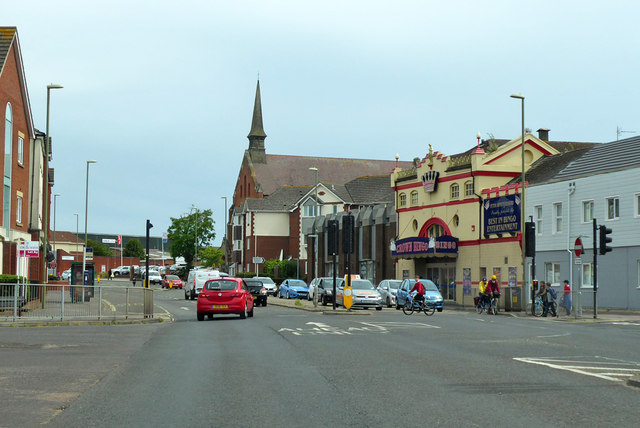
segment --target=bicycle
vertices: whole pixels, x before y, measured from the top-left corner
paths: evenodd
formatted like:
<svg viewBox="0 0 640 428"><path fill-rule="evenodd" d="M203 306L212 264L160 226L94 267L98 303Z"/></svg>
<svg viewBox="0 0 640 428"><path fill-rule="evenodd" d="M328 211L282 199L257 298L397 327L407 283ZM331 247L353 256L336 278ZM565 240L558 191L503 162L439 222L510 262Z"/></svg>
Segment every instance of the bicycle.
<svg viewBox="0 0 640 428"><path fill-rule="evenodd" d="M482 312L486 310L488 314L489 310L487 306L485 300L481 297L483 296L479 296L474 298L474 300L476 304L476 310L478 314L482 314Z"/></svg>
<svg viewBox="0 0 640 428"><path fill-rule="evenodd" d="M415 301L411 296L407 296L407 299L403 308L403 313L406 315L412 315L414 311L420 312L421 310L426 316L430 316L434 314L436 309L435 303L427 301L426 299Z"/></svg>
<svg viewBox="0 0 640 428"><path fill-rule="evenodd" d="M544 304L543 300L541 296L536 296L534 303L534 311L533 313L535 317L539 317L543 314L544 310Z"/></svg>
<svg viewBox="0 0 640 428"><path fill-rule="evenodd" d="M490 300L489 308L487 309L487 313L497 315L498 311L498 307L499 299L500 295L493 295Z"/></svg>

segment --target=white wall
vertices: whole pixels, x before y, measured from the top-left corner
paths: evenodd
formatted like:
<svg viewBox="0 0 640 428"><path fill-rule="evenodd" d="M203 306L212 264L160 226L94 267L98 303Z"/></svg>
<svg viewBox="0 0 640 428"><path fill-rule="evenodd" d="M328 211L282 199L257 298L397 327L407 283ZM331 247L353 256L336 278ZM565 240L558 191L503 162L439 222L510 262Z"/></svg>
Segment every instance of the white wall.
<svg viewBox="0 0 640 428"><path fill-rule="evenodd" d="M290 236L289 227L289 213L270 213L256 212L254 213L256 221L255 229L257 236Z"/></svg>

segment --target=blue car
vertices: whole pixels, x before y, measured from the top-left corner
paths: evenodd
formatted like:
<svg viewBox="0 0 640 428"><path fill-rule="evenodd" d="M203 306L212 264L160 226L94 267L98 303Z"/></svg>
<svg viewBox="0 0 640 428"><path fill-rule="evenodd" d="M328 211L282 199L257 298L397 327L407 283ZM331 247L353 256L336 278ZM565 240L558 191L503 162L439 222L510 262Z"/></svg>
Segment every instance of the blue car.
<svg viewBox="0 0 640 428"><path fill-rule="evenodd" d="M421 279L420 281L425 289L425 298L427 301L435 303L435 307L439 313L443 311L443 298L435 284L431 280L425 279ZM415 284L415 279L404 279L398 289L396 299L396 309L402 308L405 304L407 300L407 297Z"/></svg>
<svg viewBox="0 0 640 428"><path fill-rule="evenodd" d="M281 283L280 288L278 293L280 298L284 298L291 299L289 298L307 299L309 291L307 284L303 280L293 279L286 279Z"/></svg>

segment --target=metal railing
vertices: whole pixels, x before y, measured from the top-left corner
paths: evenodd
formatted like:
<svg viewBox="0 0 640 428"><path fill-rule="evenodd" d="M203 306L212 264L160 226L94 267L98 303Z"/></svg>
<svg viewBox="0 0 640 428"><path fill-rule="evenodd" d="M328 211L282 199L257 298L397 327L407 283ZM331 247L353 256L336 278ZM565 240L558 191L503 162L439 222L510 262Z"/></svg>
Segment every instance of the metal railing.
<svg viewBox="0 0 640 428"><path fill-rule="evenodd" d="M153 318L153 289L146 288L108 285L84 286L61 284L0 284L0 320L57 319L61 320L76 319L95 319L100 320L138 318Z"/></svg>

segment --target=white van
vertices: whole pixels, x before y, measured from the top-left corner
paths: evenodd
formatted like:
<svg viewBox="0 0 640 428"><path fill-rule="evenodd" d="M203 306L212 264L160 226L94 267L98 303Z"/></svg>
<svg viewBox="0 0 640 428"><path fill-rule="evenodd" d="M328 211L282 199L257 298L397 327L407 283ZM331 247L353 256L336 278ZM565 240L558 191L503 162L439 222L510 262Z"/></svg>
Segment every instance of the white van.
<svg viewBox="0 0 640 428"><path fill-rule="evenodd" d="M194 300L200 292L201 292L205 282L209 279L218 278L222 277L218 270L202 269L192 269L189 273L188 279L184 285L185 296L185 300L189 299Z"/></svg>

